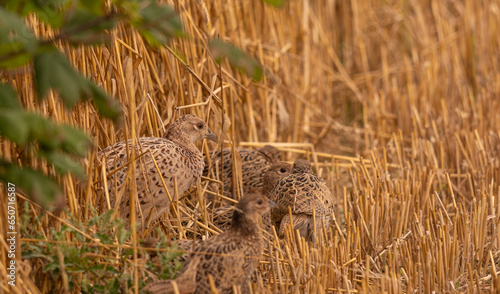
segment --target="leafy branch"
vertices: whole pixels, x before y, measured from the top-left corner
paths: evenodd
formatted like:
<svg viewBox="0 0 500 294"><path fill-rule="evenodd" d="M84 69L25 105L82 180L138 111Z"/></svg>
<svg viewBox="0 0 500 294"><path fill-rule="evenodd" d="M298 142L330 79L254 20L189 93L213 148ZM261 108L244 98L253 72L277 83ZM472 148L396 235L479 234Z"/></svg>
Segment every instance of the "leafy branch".
<svg viewBox="0 0 500 294"><path fill-rule="evenodd" d="M169 38L182 36L182 24L172 8L154 1L144 1L140 3L133 0L118 1L107 13L105 0L78 1L74 0L36 0L20 1L6 1L0 9L0 69L7 73L12 69L22 66L33 67L34 79L39 101L42 101L51 89L57 91L66 109L72 109L79 103L91 100L100 114L116 122L121 115L121 106L96 84L79 73L53 44L57 41L62 41L75 46L100 44L106 41L111 30L122 21L136 27L150 43L157 44L168 41ZM29 111L19 104L15 90L0 79L0 135L16 144L20 158L8 159L0 155L0 181L13 183L22 188L29 197L47 207L54 201L62 197L62 191L57 182L40 171L22 165L23 158L34 154L54 167L57 174L62 175L69 173L85 178L84 171L77 159L85 157L93 142L85 133L71 126L54 123L50 119ZM38 37L24 22L23 18L32 12L49 26L60 32L50 38Z"/></svg>

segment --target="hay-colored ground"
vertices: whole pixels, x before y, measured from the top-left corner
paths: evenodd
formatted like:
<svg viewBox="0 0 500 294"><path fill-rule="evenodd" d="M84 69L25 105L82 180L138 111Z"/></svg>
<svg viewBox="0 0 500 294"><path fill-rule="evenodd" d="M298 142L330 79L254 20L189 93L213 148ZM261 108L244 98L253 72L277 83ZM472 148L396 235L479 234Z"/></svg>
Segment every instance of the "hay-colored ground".
<svg viewBox="0 0 500 294"><path fill-rule="evenodd" d="M56 95L50 94L43 103L36 102L30 72L20 72L6 78L18 89L23 105L58 121L79 126L94 138L95 148L84 162L90 180L85 183L68 176L60 179L66 193L66 208L81 222L88 221L91 207L101 203L95 191L99 184L97 151L117 141L138 136L159 136L176 115L176 107L209 101L208 105L182 109L180 113L193 113L207 120L218 137L224 136L225 145L258 146L270 142L282 150L286 160L292 161L301 155L309 158L336 195L337 228L325 229L317 248L311 248L289 235L280 243L269 244L261 269L272 268L263 273L266 282L258 288L258 293L410 293L495 292L500 288L497 274L500 257L500 163L499 159L500 113L500 53L500 1L397 1L315 1L295 0L277 10L258 1L174 1L189 38L173 41L169 48L156 51L147 48L137 33L125 28L110 32L113 41L109 46L74 50L60 43L73 64L119 100L124 110L123 124L117 126L99 117L91 104L84 104L67 113ZM205 179L185 200L177 202L161 230L173 239L196 234L210 235L218 231L210 225L210 212L201 205L196 206L207 186ZM208 36L231 42L258 58L266 68L267 77L257 84L224 63L221 68L211 59L208 48ZM17 288L20 292L45 293L53 284L59 294L65 292L65 271L54 278L43 272L43 261L19 260L22 265L18 273ZM56 217L46 213L36 228L49 240L53 239L48 227L57 228L72 222L65 212ZM131 272L137 282L148 276L143 259L118 261L111 265ZM17 149L8 142L0 141L0 150L7 157L16 158ZM222 106L231 122L227 135L221 132ZM30 18L31 25L41 34L51 35L42 24ZM107 257L119 249L101 246ZM0 264L7 264L6 251L0 252ZM44 213L32 206L30 218ZM88 238L87 242L101 249L99 240ZM222 104L210 98L209 89L213 90ZM3 187L0 211L6 211ZM217 147L211 144L200 146L206 151ZM0 269L0 280L6 277L3 265ZM3 282L0 291L11 291ZM0 232L5 240L5 227L1 225ZM23 243L38 243L27 239Z"/></svg>

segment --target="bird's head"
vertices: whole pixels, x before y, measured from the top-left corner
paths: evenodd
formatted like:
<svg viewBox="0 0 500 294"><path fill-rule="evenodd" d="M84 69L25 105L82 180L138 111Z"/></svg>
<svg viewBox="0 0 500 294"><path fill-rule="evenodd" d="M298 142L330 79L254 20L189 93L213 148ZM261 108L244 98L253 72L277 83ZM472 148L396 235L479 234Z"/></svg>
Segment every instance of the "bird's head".
<svg viewBox="0 0 500 294"><path fill-rule="evenodd" d="M248 192L245 196L241 198L236 207L240 212L248 214L256 214L261 215L265 213L272 207L276 206L276 203L270 200L265 196L255 192Z"/></svg>
<svg viewBox="0 0 500 294"><path fill-rule="evenodd" d="M288 163L284 162L279 162L269 167L269 168L264 176L263 180L263 184L262 193L267 196L269 196L269 194L274 188L279 180L285 176L289 174L292 169L292 165Z"/></svg>
<svg viewBox="0 0 500 294"><path fill-rule="evenodd" d="M278 163L281 157L280 151L276 148L270 145L266 145L258 149L258 151L268 158L271 163Z"/></svg>
<svg viewBox="0 0 500 294"><path fill-rule="evenodd" d="M208 139L217 142L217 138L211 131L203 120L197 116L188 114L180 117L169 127L165 135L166 138L175 141L182 141L188 143L193 143L199 140Z"/></svg>

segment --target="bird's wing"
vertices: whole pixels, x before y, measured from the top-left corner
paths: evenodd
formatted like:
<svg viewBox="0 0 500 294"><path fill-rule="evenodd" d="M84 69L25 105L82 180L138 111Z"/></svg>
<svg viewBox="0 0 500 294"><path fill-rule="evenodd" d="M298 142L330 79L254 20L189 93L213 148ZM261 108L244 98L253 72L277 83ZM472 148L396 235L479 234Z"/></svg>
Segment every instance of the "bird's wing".
<svg viewBox="0 0 500 294"><path fill-rule="evenodd" d="M277 203L282 209L286 209L289 205L292 209L292 213L297 214L303 214L312 215L314 208L317 218L325 218L333 213L333 197L331 192L322 179L315 175L309 175L304 181L296 181L286 190L281 193L282 195Z"/></svg>
<svg viewBox="0 0 500 294"><path fill-rule="evenodd" d="M194 255L201 260L198 267L197 278L197 290L206 289L209 294L210 285L207 276L211 275L217 288L221 289L225 289L229 288L233 285L241 284L250 273L248 273L249 262L248 257L244 258L253 247L237 237L224 233L211 239L201 243L195 248L196 253Z"/></svg>

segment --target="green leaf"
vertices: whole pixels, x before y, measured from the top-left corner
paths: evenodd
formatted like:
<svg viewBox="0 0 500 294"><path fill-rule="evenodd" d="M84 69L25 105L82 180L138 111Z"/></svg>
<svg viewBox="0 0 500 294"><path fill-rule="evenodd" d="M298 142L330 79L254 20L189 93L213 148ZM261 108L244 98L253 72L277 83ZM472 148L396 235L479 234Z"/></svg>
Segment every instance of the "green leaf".
<svg viewBox="0 0 500 294"><path fill-rule="evenodd" d="M9 0L4 0L2 3L5 9L18 14L22 17L26 16L30 12L34 10L36 6L34 5L33 1L29 1Z"/></svg>
<svg viewBox="0 0 500 294"><path fill-rule="evenodd" d="M140 12L140 17L137 19L132 21L132 23L140 32L149 44L155 46L160 46L168 42L171 37L180 37L184 35L181 21L179 17L176 13L173 8L165 4L158 4L153 1L149 1L148 4L140 5L144 7Z"/></svg>
<svg viewBox="0 0 500 294"><path fill-rule="evenodd" d="M105 233L97 233L96 236L102 243L103 244L112 244L113 240L109 234Z"/></svg>
<svg viewBox="0 0 500 294"><path fill-rule="evenodd" d="M287 1L288 0L261 0L264 2L273 6L278 7L282 7Z"/></svg>
<svg viewBox="0 0 500 294"><path fill-rule="evenodd" d="M16 0L5 0L5 7L9 10L18 14L22 17L26 16L30 13L35 13L39 19L53 27L57 28L62 25L65 13L63 13L66 5L65 4L71 3L73 0L46 0L42 1L36 0L26 0L22 1Z"/></svg>
<svg viewBox="0 0 500 294"><path fill-rule="evenodd" d="M127 0L125 1L120 1L119 6L121 11L123 11L123 14L127 16L127 18L131 20L131 22L140 22L141 17L140 14L139 6L144 6L142 5L147 4L146 1L141 1L141 2L133 0Z"/></svg>
<svg viewBox="0 0 500 294"><path fill-rule="evenodd" d="M55 181L39 172L28 168L22 168L17 165L6 161L0 158L0 180L6 184L11 182L24 191L27 197L46 208L57 199L61 199L63 195L61 189Z"/></svg>
<svg viewBox="0 0 500 294"><path fill-rule="evenodd" d="M0 68L11 69L23 66L30 62L32 58L32 55L24 51L24 45L18 42L13 41L12 43L8 44L0 44Z"/></svg>
<svg viewBox="0 0 500 294"><path fill-rule="evenodd" d="M49 89L53 88L58 90L66 106L72 108L78 102L81 92L85 90L86 80L80 76L62 54L54 48L54 50L52 50L38 54L34 60L34 67L36 75L36 84L39 97L43 99Z"/></svg>
<svg viewBox="0 0 500 294"><path fill-rule="evenodd" d="M30 61L32 56L38 50L38 41L34 34L24 23L23 19L17 15L8 11L1 7L0 8L0 68L11 68L23 65Z"/></svg>
<svg viewBox="0 0 500 294"><path fill-rule="evenodd" d="M1 108L10 109L17 109L15 110L21 109L15 90L11 87L4 84L0 83L0 110Z"/></svg>
<svg viewBox="0 0 500 294"><path fill-rule="evenodd" d="M131 235L131 231L125 228L125 224L123 220L121 219L120 218L120 222L117 226L118 243L121 245L125 243L125 242L129 237Z"/></svg>
<svg viewBox="0 0 500 294"><path fill-rule="evenodd" d="M30 128L28 124L24 119L24 114L22 110L0 109L0 135L4 136L10 140L18 144L26 144L29 138Z"/></svg>
<svg viewBox="0 0 500 294"><path fill-rule="evenodd" d="M108 282L108 283L106 287L106 290L110 292L108 293L119 293L121 289L122 290L123 290L119 280L118 278L115 278Z"/></svg>
<svg viewBox="0 0 500 294"><path fill-rule="evenodd" d="M92 145L92 140L81 130L68 125L60 125L61 139L62 137L61 146L62 150L82 157L86 156L89 149Z"/></svg>
<svg viewBox="0 0 500 294"><path fill-rule="evenodd" d="M48 151L57 149L60 145L60 140L57 136L57 130L54 123L48 119L39 115L34 113L30 113L26 112L23 116L30 129L29 139L33 141L38 141L39 149Z"/></svg>
<svg viewBox="0 0 500 294"><path fill-rule="evenodd" d="M65 4L71 4L72 0L46 0L44 1L32 0L34 8L32 11L37 15L39 19L45 23L50 25L51 27L58 28L62 26L64 22L65 12L68 5Z"/></svg>
<svg viewBox="0 0 500 294"><path fill-rule="evenodd" d="M227 57L231 66L239 69L246 73L249 76L253 78L253 80L258 81L262 78L263 74L263 68L256 60L232 45L216 39L212 39L209 44L211 53L217 63L220 63L224 57Z"/></svg>
<svg viewBox="0 0 500 294"><path fill-rule="evenodd" d="M77 102L85 100L92 97L95 104L98 109L100 114L112 119L116 122L121 115L121 109L118 103L110 97L100 88L92 82L84 77L74 69L62 53L53 48L51 50L38 54L35 58L34 65L36 76L36 84L39 97L43 99L49 89L54 89L58 90L65 105L69 108L74 107Z"/></svg>
<svg viewBox="0 0 500 294"><path fill-rule="evenodd" d="M54 151L49 153L39 152L39 156L40 155L46 158L49 163L53 164L58 173L63 174L71 173L74 174L83 180L85 177L85 173L81 165L76 161L66 154L60 152Z"/></svg>
<svg viewBox="0 0 500 294"><path fill-rule="evenodd" d="M59 270L59 262L51 262L53 263L49 263L44 266L43 272L46 273L53 271ZM53 273L56 275L57 275L57 273Z"/></svg>
<svg viewBox="0 0 500 294"><path fill-rule="evenodd" d="M22 254L22 258L27 259L35 258L39 258L48 259L46 255L42 253L36 253L24 250L23 250Z"/></svg>
<svg viewBox="0 0 500 294"><path fill-rule="evenodd" d="M15 14L8 11L1 7L0 8L0 43L19 42L24 45L29 47L27 51L31 53L35 52L37 48L27 45L33 45L37 40L34 34L25 24L22 18ZM18 47L13 49L19 49Z"/></svg>
<svg viewBox="0 0 500 294"><path fill-rule="evenodd" d="M86 0L82 1L79 1L78 5L95 15L104 15L105 11L104 9L105 5L105 1L101 0Z"/></svg>
<svg viewBox="0 0 500 294"><path fill-rule="evenodd" d="M111 98L99 87L93 83L90 83L91 92L93 96L93 101L97 108L100 114L106 117L111 119L116 123L122 114L121 107L117 100Z"/></svg>
<svg viewBox="0 0 500 294"><path fill-rule="evenodd" d="M93 12L81 9L79 9L74 11L61 32L61 35L70 42L77 45L85 44L89 45L94 44L101 44L109 41L109 35L107 31L113 28L116 24L116 20L113 18L94 14Z"/></svg>
<svg viewBox="0 0 500 294"><path fill-rule="evenodd" d="M92 141L83 131L68 125L59 125L54 123L49 119L37 114L23 111L19 111L14 113L16 120L11 122L8 126L13 125L21 125L21 121L26 124L29 132L28 139L25 140L37 141L41 152L49 153L57 150L69 153L82 157L84 157L92 145ZM0 126L0 130L3 131L2 126ZM17 141L14 142L23 143Z"/></svg>

